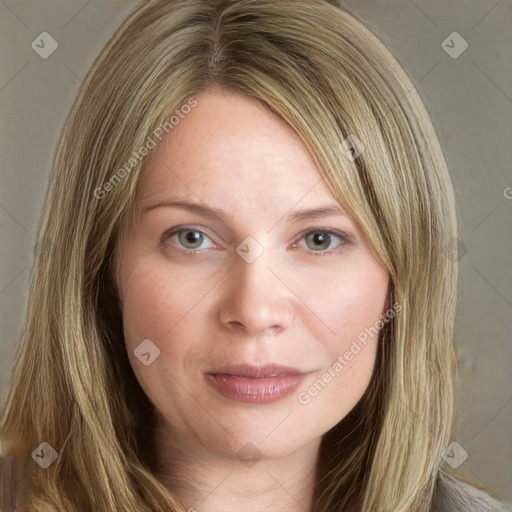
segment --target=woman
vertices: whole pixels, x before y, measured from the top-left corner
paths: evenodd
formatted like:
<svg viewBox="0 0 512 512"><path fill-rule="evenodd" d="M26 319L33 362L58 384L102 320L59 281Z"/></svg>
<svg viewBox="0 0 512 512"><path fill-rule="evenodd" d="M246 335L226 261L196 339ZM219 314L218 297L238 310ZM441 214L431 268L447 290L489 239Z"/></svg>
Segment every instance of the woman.
<svg viewBox="0 0 512 512"><path fill-rule="evenodd" d="M404 71L376 35L334 1L260 1L159 0L142 3L123 23L100 54L83 83L63 131L40 228L40 253L34 269L24 340L17 358L0 429L4 453L14 455L17 465L17 491L11 489L12 457L3 461L4 502L16 494L18 510L186 511L386 511L499 510L502 505L449 475L443 457L450 440L453 408L453 333L458 265L451 257L458 231L453 194L446 165L429 117Z"/></svg>

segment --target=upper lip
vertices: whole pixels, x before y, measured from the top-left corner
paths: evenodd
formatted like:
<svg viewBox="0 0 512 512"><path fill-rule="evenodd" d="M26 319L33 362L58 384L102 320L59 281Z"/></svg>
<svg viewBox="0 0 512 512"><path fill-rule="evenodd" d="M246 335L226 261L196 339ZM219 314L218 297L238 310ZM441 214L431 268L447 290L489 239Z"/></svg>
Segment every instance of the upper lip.
<svg viewBox="0 0 512 512"><path fill-rule="evenodd" d="M239 376L251 378L263 378L279 376L284 376L297 375L303 373L301 370L293 367L271 363L257 365L253 365L241 363L242 364L231 364L220 367L213 371L207 372L211 375L226 375Z"/></svg>

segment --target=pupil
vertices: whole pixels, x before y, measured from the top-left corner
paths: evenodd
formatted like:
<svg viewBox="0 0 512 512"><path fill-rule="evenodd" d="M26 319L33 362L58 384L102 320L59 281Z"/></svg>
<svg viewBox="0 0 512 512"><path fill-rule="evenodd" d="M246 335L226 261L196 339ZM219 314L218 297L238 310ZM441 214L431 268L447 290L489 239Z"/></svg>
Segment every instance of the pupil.
<svg viewBox="0 0 512 512"><path fill-rule="evenodd" d="M313 239L314 244L323 248L327 247L329 244L329 235L322 233L318 232L314 234Z"/></svg>
<svg viewBox="0 0 512 512"><path fill-rule="evenodd" d="M195 231L187 231L185 235L186 242L190 244L191 245L197 245L197 242L200 242L202 236L199 232Z"/></svg>

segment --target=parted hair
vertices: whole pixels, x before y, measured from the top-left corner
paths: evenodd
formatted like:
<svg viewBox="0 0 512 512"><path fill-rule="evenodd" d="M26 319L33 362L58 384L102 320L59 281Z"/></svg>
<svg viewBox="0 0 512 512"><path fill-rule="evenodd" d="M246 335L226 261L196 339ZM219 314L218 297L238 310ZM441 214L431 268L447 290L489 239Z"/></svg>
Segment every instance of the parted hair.
<svg viewBox="0 0 512 512"><path fill-rule="evenodd" d="M129 220L138 181L152 153L126 167L135 152L188 101L213 86L255 98L288 124L308 149L332 195L343 205L389 275L393 303L401 304L401 311L381 330L376 363L370 385L356 407L321 439L313 512L414 512L430 510L442 453L450 441L453 414L454 332L458 274L456 252L458 221L451 182L441 147L420 95L392 52L358 17L334 0L158 0L141 2L123 21L91 65L64 124L55 156L38 232L38 249L31 275L29 298L22 339L17 349L0 421L0 439L4 453L14 454L24 477L19 481L28 511L177 512L184 508L157 477L152 436L155 426L155 410L136 380L128 360L115 284L114 256L119 233ZM31 460L31 452L44 440L59 452L56 461L45 470ZM365 147L355 159L346 152L347 138L355 136ZM109 189L103 185L122 175Z"/></svg>

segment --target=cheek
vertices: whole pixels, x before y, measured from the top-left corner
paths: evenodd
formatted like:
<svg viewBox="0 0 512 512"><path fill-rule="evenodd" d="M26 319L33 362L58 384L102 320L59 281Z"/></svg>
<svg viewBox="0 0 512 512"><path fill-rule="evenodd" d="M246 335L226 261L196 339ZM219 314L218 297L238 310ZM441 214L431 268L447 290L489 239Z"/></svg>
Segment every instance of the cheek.
<svg viewBox="0 0 512 512"><path fill-rule="evenodd" d="M380 330L383 326L382 319L387 307L388 273L373 260L363 257L353 264L347 263L342 270L332 274L330 279L316 280L318 286L308 293L309 305L315 315L304 315L309 330L315 333L315 337L322 341L322 347L325 352L324 366L302 389L298 397L299 404L307 405L309 411L318 410L318 414L325 414L326 423L335 423L343 418L352 409L362 396L370 383L376 357Z"/></svg>
<svg viewBox="0 0 512 512"><path fill-rule="evenodd" d="M120 276L123 281L123 324L126 348L133 369L139 381L149 396L153 395L164 382L166 386L174 386L167 372L179 377L180 381L186 378L186 369L191 366L197 368L197 362L207 358L210 347L205 343L206 335L211 334L208 327L213 320L206 311L207 297L212 294L212 282L205 277L199 278L193 269L170 271L169 264L157 257L140 256L125 259L124 275ZM138 347L148 339L158 348L156 349L149 344L149 348L155 350L158 355L150 365L145 366L137 356L141 351Z"/></svg>
<svg viewBox="0 0 512 512"><path fill-rule="evenodd" d="M131 366L140 385L152 403L159 408L163 389L171 389L175 384L169 373L179 375L184 361L189 351L193 349L188 341L200 338L194 331L195 326L190 323L190 312L199 301L198 289L187 285L187 280L178 273L165 272L160 262L154 258L137 261L127 259L133 265L125 266L123 281L123 300L122 312L125 343ZM180 343L171 343L172 339L179 339ZM186 339L182 336L185 331L188 335Z"/></svg>
<svg viewBox="0 0 512 512"><path fill-rule="evenodd" d="M351 341L359 336L364 337L366 332L369 338L377 337L375 326L387 309L388 277L387 272L372 259L365 255L348 261L341 270L331 272L328 276L319 274L315 279L308 278L297 284L300 288L300 293L311 314L302 316L308 323L308 327L315 332L318 339L323 339L326 346L333 355L343 353L349 348Z"/></svg>
<svg viewBox="0 0 512 512"><path fill-rule="evenodd" d="M191 284L190 276L183 272L170 272L158 258L149 258L134 264L127 269L123 289L123 318L126 340L130 347L146 338L154 338L157 344L162 344L167 338L172 337L173 331L185 321L189 313L193 308L200 307L201 298L205 295L205 284L201 286L201 281L195 281Z"/></svg>
<svg viewBox="0 0 512 512"><path fill-rule="evenodd" d="M185 306L175 291L180 289L178 283L168 276L164 276L156 261L153 265L142 262L131 266L123 281L123 298L122 313L125 344L130 363L138 381L150 400L155 404L154 398L158 396L158 383L169 377L164 373L166 367L165 360L181 360L180 353L168 354L169 349L176 351L185 349L182 344L168 344L164 343L166 332L168 337L173 335L172 329L186 314Z"/></svg>
<svg viewBox="0 0 512 512"><path fill-rule="evenodd" d="M319 429L325 431L343 419L355 406L367 389L373 374L378 346L382 314L385 307L387 282L383 280L383 290L379 290L370 300L365 292L354 300L349 293L338 301L336 310L329 309L331 318L325 310L325 318L331 319L331 325L335 330L336 335L324 336L322 347L326 354L325 365L317 372L312 377L300 391L297 397L298 403L305 407L305 411L314 417L322 418L318 425ZM365 291L365 286L357 288L360 292ZM355 292L356 288L347 288ZM318 326L318 333L322 330Z"/></svg>

